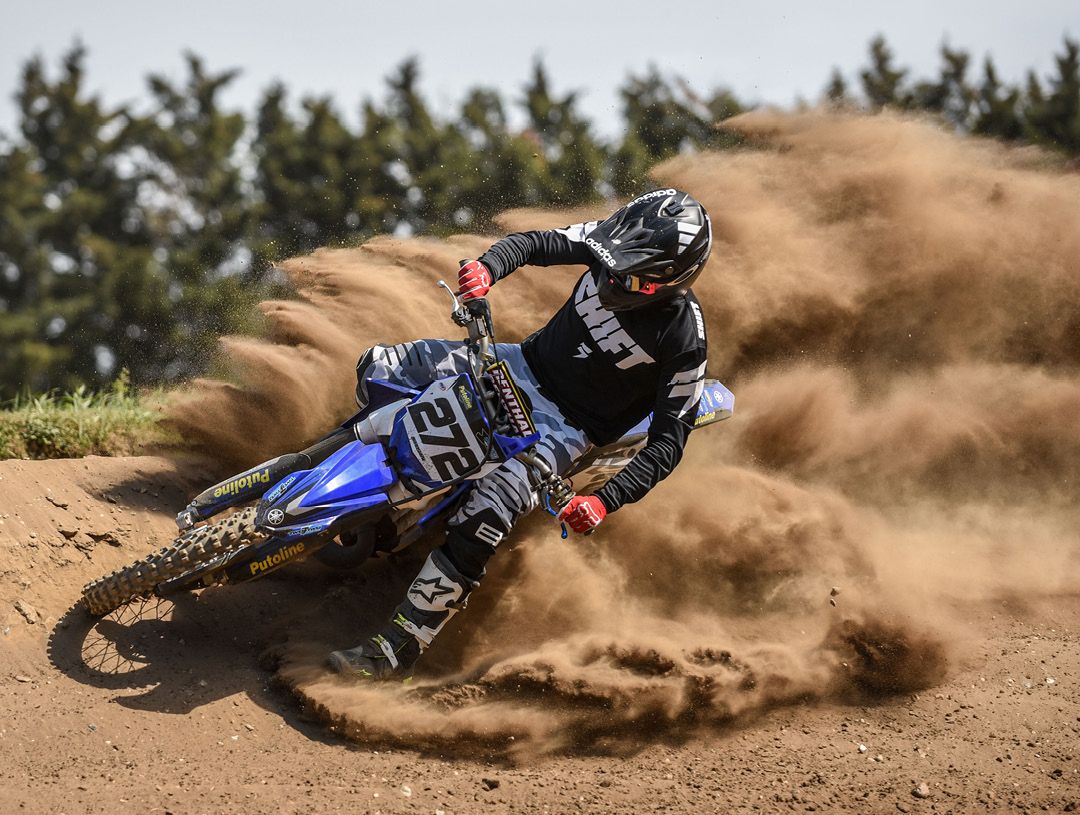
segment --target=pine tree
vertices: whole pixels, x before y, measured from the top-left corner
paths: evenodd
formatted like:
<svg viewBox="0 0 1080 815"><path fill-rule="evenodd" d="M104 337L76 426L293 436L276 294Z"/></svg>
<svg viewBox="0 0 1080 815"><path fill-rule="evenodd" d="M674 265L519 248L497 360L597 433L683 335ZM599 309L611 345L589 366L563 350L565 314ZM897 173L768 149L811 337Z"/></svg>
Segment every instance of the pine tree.
<svg viewBox="0 0 1080 815"><path fill-rule="evenodd" d="M165 313L157 323L138 327L130 333L140 340L139 328L152 334L160 352L154 357L158 367L147 375L158 381L187 377L202 370L220 335L250 327L248 307L259 294L258 286L265 268L251 262L252 207L236 157L246 128L245 118L239 111L223 111L218 101L221 93L239 75L236 69L214 74L207 71L200 57L187 53L187 78L180 86L161 75L151 75L147 81L156 106L151 115L139 123L140 145L150 154L140 192L155 260L155 275L168 281L161 305ZM126 359L136 348L125 346L122 355ZM133 367L133 378L140 379Z"/></svg>
<svg viewBox="0 0 1080 815"><path fill-rule="evenodd" d="M577 93L571 92L560 98L553 94L547 74L541 62L537 61L534 65L532 78L526 86L523 105L528 116L529 133L537 142L539 155L546 165L546 173L540 178L541 202L563 206L575 206L597 198L604 170L605 152L592 135L590 123L577 112Z"/></svg>
<svg viewBox="0 0 1080 815"><path fill-rule="evenodd" d="M268 90L259 106L256 135L252 145L257 167L256 183L262 197L258 206L259 257L272 258L286 257L310 251L320 246L333 245L371 235L383 227L386 202L371 200L369 195L381 170L361 147L358 138L348 130L330 100L325 98L305 98L302 103L304 121L294 121L285 110L287 95L283 86L275 85Z"/></svg>
<svg viewBox="0 0 1080 815"><path fill-rule="evenodd" d="M1013 141L1023 137L1024 127L1019 111L1019 102L1021 94L1019 88L1005 86L1000 80L992 60L988 56L984 62L983 80L977 92L975 103L976 110L972 126L972 133Z"/></svg>
<svg viewBox="0 0 1080 815"><path fill-rule="evenodd" d="M675 87L654 68L642 77L631 76L620 90L627 131L613 158L611 175L613 185L619 193L628 194L648 186L647 171L656 163L687 149L720 149L738 144L738 139L730 132L718 130L715 124L742 111L744 106L726 90L715 90L709 98L699 97L684 81L676 80Z"/></svg>
<svg viewBox="0 0 1080 815"><path fill-rule="evenodd" d="M828 83L824 90L824 97L828 104L834 107L843 107L850 103L847 84L838 68L834 67Z"/></svg>
<svg viewBox="0 0 1080 815"><path fill-rule="evenodd" d="M0 263L3 279L2 297L9 315L3 321L3 356L0 360L0 387L7 395L24 387L36 390L73 386L83 381L103 385L120 365L136 362L138 374L148 373L141 359L122 357L137 327L162 317L163 281L154 275L145 222L138 204L139 179L133 167L135 120L124 109L106 110L97 98L87 96L83 86L85 50L77 43L63 56L61 77L50 82L40 58L26 63L17 95L22 141L2 158L5 215L0 233ZM138 344L138 352L153 357L154 345L148 342Z"/></svg>
<svg viewBox="0 0 1080 815"><path fill-rule="evenodd" d="M904 88L904 79L908 70L894 67L892 53L883 36L877 35L870 44L871 65L859 73L863 92L870 107L875 110L887 107L908 108L911 103L911 97Z"/></svg>
<svg viewBox="0 0 1080 815"><path fill-rule="evenodd" d="M1057 75L1049 78L1046 91L1033 72L1029 73L1027 94L1023 107L1023 114L1026 120L1025 133L1032 141L1044 144L1071 155L1080 155L1080 43L1066 38L1064 42L1064 53L1055 56Z"/></svg>
<svg viewBox="0 0 1080 815"><path fill-rule="evenodd" d="M52 301L51 291L53 275L48 252L36 239L51 212L44 204L47 189L45 176L41 172L42 163L26 145L12 145L0 151L0 397L9 397L22 386L40 390L47 386L68 357L62 345L52 341L67 327Z"/></svg>
<svg viewBox="0 0 1080 815"><path fill-rule="evenodd" d="M950 49L946 44L941 47L942 64L937 81L925 81L916 83L907 103L911 108L938 113L952 126L963 131L971 129L977 93L968 85L966 77L970 58L966 52Z"/></svg>
<svg viewBox="0 0 1080 815"><path fill-rule="evenodd" d="M495 90L473 89L462 105L457 126L472 149L471 161L462 174L463 207L454 215L454 227L488 229L493 217L504 210L521 206L537 206L545 202L542 188L547 172L547 161L541 154L542 147L534 135L511 132L501 96Z"/></svg>

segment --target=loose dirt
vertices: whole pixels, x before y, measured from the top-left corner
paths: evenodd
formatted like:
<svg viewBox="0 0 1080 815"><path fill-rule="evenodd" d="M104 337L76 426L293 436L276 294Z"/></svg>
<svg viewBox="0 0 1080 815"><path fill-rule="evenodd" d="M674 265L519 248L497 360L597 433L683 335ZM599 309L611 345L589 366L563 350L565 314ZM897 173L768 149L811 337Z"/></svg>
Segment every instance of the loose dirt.
<svg viewBox="0 0 1080 815"><path fill-rule="evenodd" d="M228 591L209 591L178 604L148 602L96 622L68 607L82 582L167 541L173 527L163 504L177 505L204 473L156 458L0 463L6 499L0 531L4 567L0 619L0 756L0 811L33 813L146 812L523 812L746 812L829 811L880 812L1068 811L1080 804L1077 750L1080 725L1080 603L1075 596L966 603L955 609L972 619L963 657L935 687L870 699L821 702L819 690L808 689L767 710L754 710L683 733L646 730L614 750L583 745L549 757L514 757L512 743L404 749L342 730L299 701L277 671L283 649L323 637L347 637L353 621L342 607L392 602L395 585L409 579L414 563L380 563L364 577L341 577L311 565ZM122 533L90 546L64 534L75 526L92 542L100 530ZM17 601L36 611L33 624L14 607Z"/></svg>
<svg viewBox="0 0 1080 815"><path fill-rule="evenodd" d="M222 359L233 379L196 381L173 407L172 418L212 465L156 458L0 463L0 694L9 713L0 727L0 805L7 811L192 811L533 812L742 811L965 812L1080 808L1078 628L1080 624L1080 423L1080 180L1043 154L952 137L920 121L759 113L732 121L752 145L741 152L679 158L657 169L657 181L693 191L712 212L719 244L699 287L710 338L710 371L737 392L736 418L696 433L678 470L640 505L621 509L589 540L563 542L548 518L531 518L496 559L467 611L438 639L412 686L357 689L325 673L326 650L354 644L392 608L433 540L351 575L304 563L245 586L134 606L96 624L72 606L82 583L169 541L172 514L215 475L302 445L350 412L352 363L371 342L455 334L435 282L490 239L376 240L358 249L320 252L284 265L298 297L264 304L270 340L225 339ZM499 284L492 297L500 338L516 341L543 323L575 281L573 270L525 269ZM555 226L604 212L516 212L503 219L507 229Z"/></svg>

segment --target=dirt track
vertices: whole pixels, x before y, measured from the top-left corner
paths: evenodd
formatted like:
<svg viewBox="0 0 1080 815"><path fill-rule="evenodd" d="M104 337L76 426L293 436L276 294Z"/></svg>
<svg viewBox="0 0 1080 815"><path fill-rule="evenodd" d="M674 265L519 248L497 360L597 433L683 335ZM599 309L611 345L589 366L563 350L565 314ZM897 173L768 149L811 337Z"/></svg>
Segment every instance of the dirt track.
<svg viewBox="0 0 1080 815"><path fill-rule="evenodd" d="M340 634L349 622L333 616L343 596L366 588L310 566L235 590L205 593L198 601L143 607L141 622L128 616L94 623L78 609L67 613L83 581L164 542L172 527L166 509L177 505L202 473L155 458L0 463L4 499L0 543L4 566L0 595L0 697L6 714L0 729L0 811L7 812L387 812L654 812L747 811L965 812L1001 809L1068 811L1080 804L1080 635L1080 601L1071 596L1034 604L973 604L962 611L977 621L966 655L940 687L867 706L791 705L744 717L690 738L666 739L616 755L565 755L513 763L389 749L346 741L304 710L294 695L274 679L275 653L286 640ZM30 604L40 617L30 625L14 601ZM119 545L92 536L116 532ZM408 564L388 569L384 577L408 571ZM912 793L926 783L927 799Z"/></svg>

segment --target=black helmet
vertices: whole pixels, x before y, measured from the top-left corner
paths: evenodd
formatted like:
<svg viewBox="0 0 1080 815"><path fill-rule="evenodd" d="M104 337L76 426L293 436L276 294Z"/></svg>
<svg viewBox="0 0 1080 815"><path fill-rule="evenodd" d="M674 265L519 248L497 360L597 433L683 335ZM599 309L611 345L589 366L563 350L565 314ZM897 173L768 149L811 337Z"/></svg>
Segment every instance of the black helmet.
<svg viewBox="0 0 1080 815"><path fill-rule="evenodd" d="M603 271L598 292L601 303L609 310L622 310L643 306L676 296L688 290L701 271L709 256L712 240L711 222L703 206L688 194L674 189L660 189L639 196L598 224L585 241Z"/></svg>

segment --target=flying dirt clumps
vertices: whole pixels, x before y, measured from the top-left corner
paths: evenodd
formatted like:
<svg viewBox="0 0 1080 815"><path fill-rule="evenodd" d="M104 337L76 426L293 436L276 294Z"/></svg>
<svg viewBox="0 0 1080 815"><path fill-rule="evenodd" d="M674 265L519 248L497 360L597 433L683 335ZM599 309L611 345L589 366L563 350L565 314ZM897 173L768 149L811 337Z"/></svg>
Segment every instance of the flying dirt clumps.
<svg viewBox="0 0 1080 815"><path fill-rule="evenodd" d="M685 737L780 704L911 691L938 682L966 634L955 604L1080 590L1080 512L1075 498L1080 465L1080 179L1043 154L950 135L925 122L891 116L752 113L728 121L752 145L737 151L679 157L655 169L657 183L685 188L707 204L718 243L695 290L705 309L710 351L709 373L734 388L739 408L732 420L694 433L682 465L640 505L622 508L590 539L561 542L548 519L534 519L492 563L491 574L427 656L415 687L355 689L327 676L320 663L327 648L351 645L382 622L358 600L335 601L325 614L341 623L322 643L291 643L279 670L316 711L359 740L511 753L588 748L631 749L656 738ZM271 339L224 341L232 382L197 381L172 415L187 437L236 468L305 444L350 413L355 358L372 343L457 334L435 280L453 275L458 258L478 256L492 239L463 236L446 241L378 239L354 250L324 251L284 264L298 298L264 304ZM579 270L533 267L500 282L491 296L499 338L516 341L542 325L568 294ZM613 207L574 213L513 212L502 220L511 229L547 227L603 215Z"/></svg>

